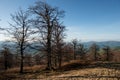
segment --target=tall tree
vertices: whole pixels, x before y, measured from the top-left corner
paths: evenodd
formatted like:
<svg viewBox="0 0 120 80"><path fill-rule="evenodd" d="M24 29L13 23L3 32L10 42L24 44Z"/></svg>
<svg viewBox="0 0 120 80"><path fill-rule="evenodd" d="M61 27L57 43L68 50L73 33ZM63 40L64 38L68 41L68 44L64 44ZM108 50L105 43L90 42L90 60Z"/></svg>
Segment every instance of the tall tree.
<svg viewBox="0 0 120 80"><path fill-rule="evenodd" d="M52 52L52 47L51 49L52 45L52 38L54 23L55 22L57 21L59 24L60 20L60 17L61 19L64 15L64 11L62 11L55 7L52 7L48 4L44 2L38 1L40 2L36 2L36 4L34 6L30 7L30 11L33 13L37 16L35 21L35 24L39 31L40 35L40 39L41 39L40 41L43 45L45 49L47 56L47 68L45 69L51 70L52 68L52 62L51 58Z"/></svg>
<svg viewBox="0 0 120 80"><path fill-rule="evenodd" d="M20 73L23 73L23 66L24 52L25 50L28 46L28 42L30 41L30 37L32 33L30 26L29 17L29 16L28 12L24 11L20 9L19 11L14 14L11 14L11 16L13 23L10 23L10 27L11 26L9 30L6 30L10 33L8 34L11 35L12 39L10 39L14 41L15 43L16 41L18 52L19 50L18 54L19 52L21 57L20 64Z"/></svg>

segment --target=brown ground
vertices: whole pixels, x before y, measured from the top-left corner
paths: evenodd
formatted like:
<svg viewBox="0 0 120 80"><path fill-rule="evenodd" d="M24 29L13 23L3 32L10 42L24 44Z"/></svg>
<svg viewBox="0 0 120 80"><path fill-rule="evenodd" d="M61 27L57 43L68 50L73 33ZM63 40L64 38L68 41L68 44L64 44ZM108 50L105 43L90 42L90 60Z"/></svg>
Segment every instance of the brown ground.
<svg viewBox="0 0 120 80"><path fill-rule="evenodd" d="M66 65L62 66L62 71L57 71L59 70L53 71L47 71L41 70L46 66L37 66L29 67L25 67L24 72L25 70L24 74L20 74L18 73L19 69L18 68L10 69L6 71L0 72L0 80L34 80L32 79L39 80L120 80L120 63L103 63L99 62L90 64L87 63L87 65L83 63L77 62L73 62L69 64L64 64Z"/></svg>

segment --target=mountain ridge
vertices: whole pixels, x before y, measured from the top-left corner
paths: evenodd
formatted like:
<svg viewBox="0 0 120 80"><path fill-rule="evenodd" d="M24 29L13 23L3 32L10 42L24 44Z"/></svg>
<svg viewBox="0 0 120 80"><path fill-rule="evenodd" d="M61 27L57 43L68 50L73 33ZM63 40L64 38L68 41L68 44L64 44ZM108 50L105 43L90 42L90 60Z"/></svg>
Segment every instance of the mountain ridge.
<svg viewBox="0 0 120 80"><path fill-rule="evenodd" d="M96 41L91 41L87 42L83 42L84 45L88 47L89 47L94 43L96 43L98 46L102 48L102 47L107 46L111 47L112 48L120 46L120 41L98 41L100 42Z"/></svg>
<svg viewBox="0 0 120 80"><path fill-rule="evenodd" d="M98 41L100 42L96 41L90 41L88 42L81 42L84 46L88 48L94 43L95 43L101 48L105 47L103 46L108 46L112 48L119 47L120 47L120 41ZM10 42L0 41L0 50L1 50L4 44L8 44L9 45L13 48L15 47L15 46L14 42ZM32 43L32 45L36 45L36 41L35 43ZM38 44L37 43L37 45L38 45ZM12 47L12 46L13 46L14 47Z"/></svg>

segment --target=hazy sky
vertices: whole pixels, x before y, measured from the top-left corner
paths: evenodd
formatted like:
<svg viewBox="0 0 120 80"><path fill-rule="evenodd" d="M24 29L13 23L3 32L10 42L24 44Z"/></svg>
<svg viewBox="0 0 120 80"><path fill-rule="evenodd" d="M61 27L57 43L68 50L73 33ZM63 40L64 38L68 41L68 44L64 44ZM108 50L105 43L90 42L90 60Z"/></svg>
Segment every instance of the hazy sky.
<svg viewBox="0 0 120 80"><path fill-rule="evenodd" d="M70 40L74 38L76 38L83 41L102 41L113 40L120 41L120 0L42 0L48 2L50 5L59 7L60 9L65 10L66 14L65 13L65 18L63 19L64 23L68 30L65 32L67 33L66 40ZM5 27L7 27L10 20L10 14L13 13L19 9L20 7L26 9L36 1L39 1L37 0L0 0L0 17L1 21L0 22L0 26ZM0 35L0 40L4 40L4 36Z"/></svg>

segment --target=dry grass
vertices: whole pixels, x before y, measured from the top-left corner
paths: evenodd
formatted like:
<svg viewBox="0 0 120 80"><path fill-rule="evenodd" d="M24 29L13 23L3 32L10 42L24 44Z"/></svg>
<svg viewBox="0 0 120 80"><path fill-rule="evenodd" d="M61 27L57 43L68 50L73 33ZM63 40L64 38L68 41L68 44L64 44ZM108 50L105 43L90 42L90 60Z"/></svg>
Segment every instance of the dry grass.
<svg viewBox="0 0 120 80"><path fill-rule="evenodd" d="M64 64L62 68L66 68L69 67L67 68L71 70L55 71L47 71L41 70L46 66L40 66L26 67L24 68L25 72L25 73L21 75L21 74L18 73L19 69L17 68L11 69L4 72L0 74L1 75L3 76L0 76L0 80L7 80L9 79L12 80L10 79L15 80L24 80L22 79L27 80L25 79L30 80L36 79L39 80L119 80L120 76L120 64L111 64L107 65L107 66L111 66L110 67L106 67L106 65L106 64L105 63L105 67L86 67L90 65L95 65L97 64L93 64L95 62L92 62L92 64L86 65L84 62L74 61L73 61L68 64ZM76 64L77 64L76 68L77 67L79 66L79 68L75 69L74 69ZM83 63L85 67L80 68L80 66L82 66ZM72 66L73 68L71 68Z"/></svg>
<svg viewBox="0 0 120 80"><path fill-rule="evenodd" d="M81 69L69 71L63 73L59 75L58 74L57 77L62 78L60 79L62 80L66 80L64 79L69 80L67 79L73 80L71 79L78 80L99 80L97 79L102 80L108 80L106 79L111 80L113 80L113 78L117 80L118 78L116 77L120 77L119 74L120 76L120 70L111 69L103 68L89 68L85 69ZM53 80L54 78L55 77L56 77L55 75L54 77L53 75ZM56 80L58 79L55 79Z"/></svg>
<svg viewBox="0 0 120 80"><path fill-rule="evenodd" d="M13 80L13 79L16 79L17 80L17 79L26 78L27 79L27 78L31 78L34 77L36 74L39 74L39 73L41 74L41 70L43 70L45 66L44 65L36 65L31 67L24 67L24 73L22 74L19 73L19 68L12 68L12 69L9 69L5 71L0 72L0 80L9 80L10 79L11 80L12 79ZM35 75L34 74L35 74ZM34 75L34 76L33 75Z"/></svg>
<svg viewBox="0 0 120 80"><path fill-rule="evenodd" d="M38 71L42 69L44 69L45 65L36 65L34 66L28 67L24 67L24 72L34 72ZM18 67L16 68L12 68L5 71L7 73L18 73L20 69Z"/></svg>

